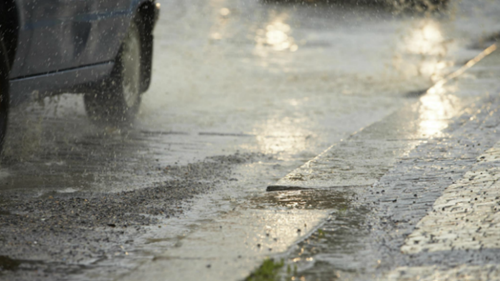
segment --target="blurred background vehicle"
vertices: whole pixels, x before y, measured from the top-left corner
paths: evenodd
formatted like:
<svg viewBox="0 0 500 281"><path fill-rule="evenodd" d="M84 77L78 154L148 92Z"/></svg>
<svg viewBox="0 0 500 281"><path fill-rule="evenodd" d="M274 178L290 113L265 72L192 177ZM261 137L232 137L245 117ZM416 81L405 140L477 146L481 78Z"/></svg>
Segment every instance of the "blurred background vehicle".
<svg viewBox="0 0 500 281"><path fill-rule="evenodd" d="M301 4L305 5L310 4L334 4L363 5L380 5L388 7L396 11L404 11L408 10L420 12L442 10L446 8L450 0L261 0L264 2L269 2L297 4Z"/></svg>

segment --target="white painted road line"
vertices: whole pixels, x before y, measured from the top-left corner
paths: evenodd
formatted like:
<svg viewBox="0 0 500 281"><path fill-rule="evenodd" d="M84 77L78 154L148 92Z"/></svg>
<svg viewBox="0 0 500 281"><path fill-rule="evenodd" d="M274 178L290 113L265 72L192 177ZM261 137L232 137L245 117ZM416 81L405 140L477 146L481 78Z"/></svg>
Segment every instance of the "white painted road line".
<svg viewBox="0 0 500 281"><path fill-rule="evenodd" d="M487 280L500 280L500 265L490 265L482 265L478 266L464 265L453 268L442 268L435 266L409 267L400 267L390 273L385 280L392 281L392 280L405 281L410 281L417 280L421 281L454 280L468 281Z"/></svg>
<svg viewBox="0 0 500 281"><path fill-rule="evenodd" d="M500 181L500 142L478 158L478 162L462 179L448 187L440 198L434 203L433 210L418 223L414 232L409 235L401 251L408 254L413 254L425 251L433 252L440 251L494 248L500 248Z"/></svg>

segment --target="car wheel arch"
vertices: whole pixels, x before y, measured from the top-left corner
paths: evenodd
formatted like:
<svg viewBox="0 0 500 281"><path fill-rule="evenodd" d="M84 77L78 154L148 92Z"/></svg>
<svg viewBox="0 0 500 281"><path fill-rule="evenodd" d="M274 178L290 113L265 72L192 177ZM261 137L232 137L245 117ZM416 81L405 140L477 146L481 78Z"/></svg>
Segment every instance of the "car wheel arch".
<svg viewBox="0 0 500 281"><path fill-rule="evenodd" d="M2 41L0 39L0 154L2 153L2 149L6 134L8 118L9 102L10 95L9 90L9 80L8 82L9 69L7 51Z"/></svg>
<svg viewBox="0 0 500 281"><path fill-rule="evenodd" d="M19 33L20 23L19 15L19 11L17 6L14 0L7 0L5 1L0 1L0 38L4 40L2 40L7 53L7 56L9 60L9 65L11 68L15 58Z"/></svg>
<svg viewBox="0 0 500 281"><path fill-rule="evenodd" d="M154 2L150 1L144 1L139 7L136 12L140 18L144 28L144 32L142 40L142 55L141 62L143 67L142 70L142 80L141 91L144 92L148 89L151 81L152 69L153 43L153 31L156 19L155 6Z"/></svg>

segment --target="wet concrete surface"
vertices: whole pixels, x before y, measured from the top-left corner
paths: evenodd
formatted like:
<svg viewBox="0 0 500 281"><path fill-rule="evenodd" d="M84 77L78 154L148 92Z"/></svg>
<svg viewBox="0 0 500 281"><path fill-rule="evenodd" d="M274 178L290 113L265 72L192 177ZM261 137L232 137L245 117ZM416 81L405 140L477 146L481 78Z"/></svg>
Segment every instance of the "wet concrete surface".
<svg viewBox="0 0 500 281"><path fill-rule="evenodd" d="M297 236L283 235L283 243L272 251L249 249L239 267L224 266L224 259L212 277L245 276L264 256L284 251L289 245L300 242L283 256L290 264L299 264L299 275L311 279L332 277L333 271L348 278L389 270L404 235L392 236L394 221L385 222L373 212L377 196L388 201L380 205L384 216L395 217L394 205L408 206L397 186L417 177L433 181L422 174L436 143L454 138L473 141L481 127L472 127L467 131L451 130L473 117L484 121L498 102L495 98L484 98L485 91L492 91L497 84L494 68L498 60L487 60L462 75L459 83L448 85L435 95L422 95L428 87L481 51L492 40L479 40L500 29L494 3L461 3L447 14L426 15L398 14L371 6L349 6L281 5L251 1L178 3L163 1L161 19L156 32L154 74L152 88L145 94L139 117L134 127L127 130L96 126L86 119L80 96L66 95L14 109L0 171L0 280L102 279L133 278L145 268L156 269L158 280L168 273L157 269L177 257L175 267L188 269L194 263L182 258L183 251L196 243L198 235L207 234L205 244L220 245L213 231L219 224L242 223L237 215L289 210L317 219L332 213L319 232L315 226ZM290 172L328 147L337 142L335 171L352 171L326 176L331 182L323 186L320 179L329 172L313 174L320 191L302 190L265 192L265 187L292 180L292 187L310 180L305 172L294 176ZM434 193L428 195L412 219L401 226L407 234L448 184L444 179ZM493 139L472 150L456 170L455 181L471 166L472 157L492 145ZM204 271L212 255L191 256L195 249L184 254L198 261ZM254 218L256 234L274 222ZM279 226L283 232L301 222L291 220ZM396 169L416 171L406 181ZM371 186L381 182L388 185L377 195ZM412 157L401 157L418 146ZM380 238L393 244L380 246ZM456 149L456 155L464 155L464 149ZM205 272L193 272L191 276L198 277ZM397 265L418 265L407 261ZM323 188L337 186L334 192ZM364 127L361 133L348 137Z"/></svg>

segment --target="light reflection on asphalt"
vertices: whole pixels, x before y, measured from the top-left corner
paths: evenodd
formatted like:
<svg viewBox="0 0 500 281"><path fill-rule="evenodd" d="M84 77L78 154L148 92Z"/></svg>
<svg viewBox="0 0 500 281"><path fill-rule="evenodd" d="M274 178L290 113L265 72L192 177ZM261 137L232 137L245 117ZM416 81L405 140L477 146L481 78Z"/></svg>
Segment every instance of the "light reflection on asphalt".
<svg viewBox="0 0 500 281"><path fill-rule="evenodd" d="M291 34L292 32L290 25L286 23L287 18L289 17L287 13L281 13L277 15L271 15L271 20L262 29L258 29L256 32L255 42L256 40L255 52L257 55L265 57L270 55L266 49L270 48L275 51L290 51L292 52L297 51L298 47L295 43L294 39Z"/></svg>
<svg viewBox="0 0 500 281"><path fill-rule="evenodd" d="M431 18L426 19L416 20L410 24L399 46L394 59L395 66L403 72L412 75L418 74L431 79L431 81L436 82L444 77L449 71L449 67L453 66L456 61L449 56L456 50L456 42L444 36L448 36L442 29L443 24L439 21Z"/></svg>
<svg viewBox="0 0 500 281"><path fill-rule="evenodd" d="M308 120L301 120L297 118L283 117L276 117L276 119L272 118L268 119L265 123L256 125L254 129L254 133L256 136L256 140L260 147L260 151L269 154L276 155L285 154L289 151L303 151L307 149L306 146L309 138L313 137L313 132L309 131L304 123Z"/></svg>
<svg viewBox="0 0 500 281"><path fill-rule="evenodd" d="M428 93L420 98L421 105L420 108L419 134L424 137L443 137L442 130L448 126L449 120L458 114L458 105L460 102L459 98L451 94L449 94L444 90L440 88L436 88L432 93Z"/></svg>

